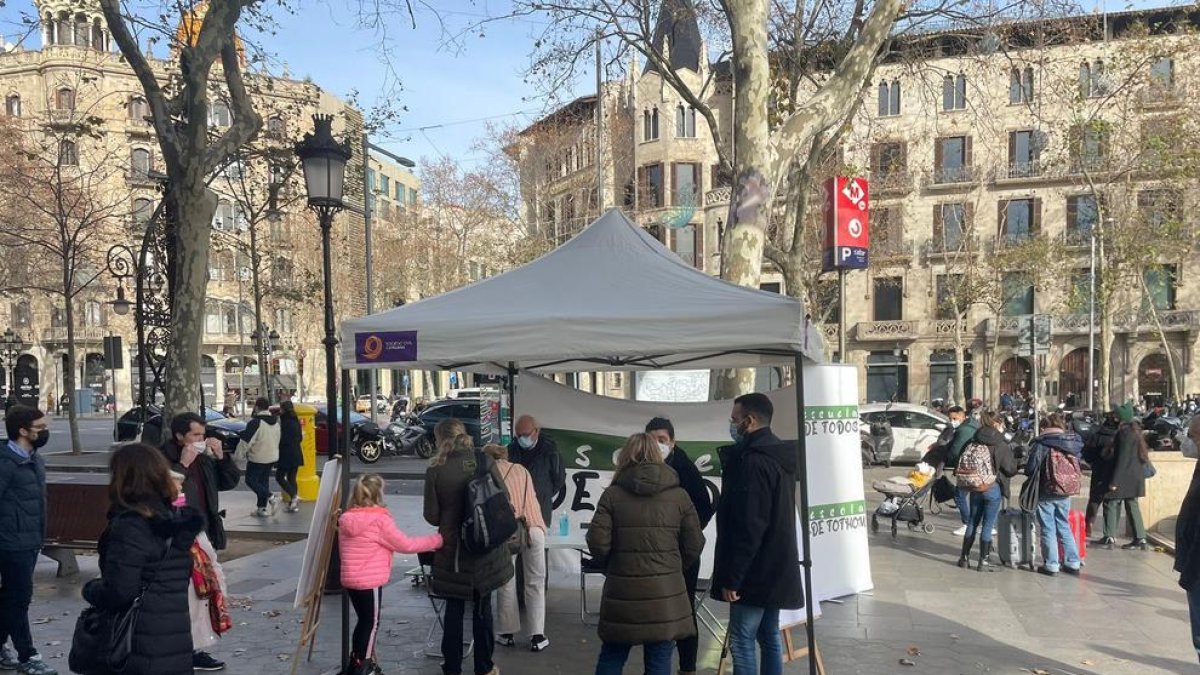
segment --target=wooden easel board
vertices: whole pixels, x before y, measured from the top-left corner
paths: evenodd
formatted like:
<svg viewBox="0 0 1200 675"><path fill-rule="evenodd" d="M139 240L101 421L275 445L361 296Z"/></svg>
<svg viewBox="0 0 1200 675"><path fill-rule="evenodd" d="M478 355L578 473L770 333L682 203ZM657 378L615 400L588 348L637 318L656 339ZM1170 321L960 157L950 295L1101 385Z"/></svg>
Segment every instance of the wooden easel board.
<svg viewBox="0 0 1200 675"><path fill-rule="evenodd" d="M320 620L320 613L324 588L337 527L338 507L340 500L340 477L341 463L337 458L327 461L322 471L320 486L299 575L295 607L304 609L300 638L292 660L292 675L297 672L301 653L308 647L308 657L310 661Z"/></svg>

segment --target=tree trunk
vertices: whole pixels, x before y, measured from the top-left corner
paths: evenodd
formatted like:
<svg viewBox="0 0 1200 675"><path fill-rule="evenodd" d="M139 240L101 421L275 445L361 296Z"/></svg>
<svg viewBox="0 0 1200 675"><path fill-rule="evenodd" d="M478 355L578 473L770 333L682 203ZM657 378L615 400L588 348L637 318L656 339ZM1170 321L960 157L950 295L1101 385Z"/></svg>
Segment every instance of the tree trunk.
<svg viewBox="0 0 1200 675"><path fill-rule="evenodd" d="M166 353L164 422L179 412L199 410L200 404L200 352L203 329L210 230L217 203L216 195L205 186L202 166L188 166L182 183L172 183L168 198L173 197L174 209L169 210L174 230L173 277L171 304L172 324Z"/></svg>
<svg viewBox="0 0 1200 675"><path fill-rule="evenodd" d="M273 398L270 386L269 367L271 356L269 349L270 340L264 325L262 314L262 288L260 282L260 265L255 224L251 223L249 227L250 241L250 259L252 279L252 288L257 338L255 342L259 362L260 396L264 396L273 403Z"/></svg>
<svg viewBox="0 0 1200 675"><path fill-rule="evenodd" d="M78 403L76 399L77 384L76 375L76 356L74 310L74 298L70 292L64 294L64 311L66 323L67 360L64 387L69 393L68 420L71 443L71 454L76 455L82 454L82 447L80 439L78 423ZM67 289L71 287L69 274L64 273Z"/></svg>
<svg viewBox="0 0 1200 675"><path fill-rule="evenodd" d="M1179 378L1175 360L1166 335L1163 329L1158 309L1154 304L1153 299L1149 297L1149 293L1144 274L1139 276L1143 295L1148 298L1148 308L1158 337L1168 363L1169 380L1171 389L1168 393L1168 400L1173 399L1178 400L1183 391L1183 385Z"/></svg>

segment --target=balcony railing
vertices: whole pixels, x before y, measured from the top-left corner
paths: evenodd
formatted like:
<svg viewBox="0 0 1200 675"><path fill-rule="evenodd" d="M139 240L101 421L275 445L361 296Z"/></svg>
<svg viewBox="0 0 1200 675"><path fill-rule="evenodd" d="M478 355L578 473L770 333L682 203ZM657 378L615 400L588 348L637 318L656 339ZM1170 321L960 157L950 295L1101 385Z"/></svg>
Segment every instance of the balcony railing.
<svg viewBox="0 0 1200 675"><path fill-rule="evenodd" d="M1027 161L1019 161L1000 166L994 175L995 181L1020 181L1029 179L1042 177L1045 172L1045 168L1039 159L1032 159Z"/></svg>
<svg viewBox="0 0 1200 675"><path fill-rule="evenodd" d="M820 326L824 339L827 345L836 345L838 341L839 327L838 323L827 323Z"/></svg>
<svg viewBox="0 0 1200 675"><path fill-rule="evenodd" d="M1067 168L1070 175L1078 176L1086 173L1100 173L1106 171L1109 163L1109 158L1102 156L1085 156L1081 157L1071 157L1068 164Z"/></svg>
<svg viewBox="0 0 1200 675"><path fill-rule="evenodd" d="M80 326L74 329L74 339L78 342L86 341L93 342L103 341L101 340L109 334L109 328L102 326ZM67 326L59 326L44 329L42 333L42 338L43 342L65 342L67 339Z"/></svg>
<svg viewBox="0 0 1200 675"><path fill-rule="evenodd" d="M960 234L956 236L944 237L932 237L922 243L922 251L924 255L932 257L942 257L960 255L975 255L980 249L978 236Z"/></svg>
<svg viewBox="0 0 1200 675"><path fill-rule="evenodd" d="M1154 108L1159 109L1177 107L1187 98L1188 92L1186 86L1178 83L1170 84L1151 84L1139 92L1138 98L1140 105L1144 108Z"/></svg>
<svg viewBox="0 0 1200 675"><path fill-rule="evenodd" d="M704 203L710 206L723 203L727 204L731 200L732 188L728 186L724 186L709 190L704 197Z"/></svg>
<svg viewBox="0 0 1200 675"><path fill-rule="evenodd" d="M1038 236L1036 232L1014 232L1010 233L1001 233L993 240L992 244L995 251L1007 250L1019 247L1033 241Z"/></svg>
<svg viewBox="0 0 1200 675"><path fill-rule="evenodd" d="M1164 332L1200 331L1200 312L1189 310L1162 310L1157 313ZM1143 333L1156 331L1153 319L1148 311L1118 313L1112 319L1113 330L1118 333ZM1073 335L1088 334L1091 319L1087 313L1052 315L1052 335ZM1022 322L1028 322L1028 315L996 318L989 318L985 323L985 334L990 337L995 336L998 330L1001 337L1015 337L1020 331ZM1098 332L1100 318L1096 317L1096 329Z"/></svg>
<svg viewBox="0 0 1200 675"><path fill-rule="evenodd" d="M890 170L888 171L875 171L870 174L870 190L873 195L902 195L911 192L913 188L913 179L911 174L904 170Z"/></svg>
<svg viewBox="0 0 1200 675"><path fill-rule="evenodd" d="M1078 248L1085 248L1090 246L1092 235L1091 229L1075 228L1064 231L1061 236L1061 242L1065 247Z"/></svg>
<svg viewBox="0 0 1200 675"><path fill-rule="evenodd" d="M876 237L871 239L869 247L869 254L872 259L907 258L913 255L914 246L912 241L908 239L898 237L894 238L880 238Z"/></svg>
<svg viewBox="0 0 1200 675"><path fill-rule="evenodd" d="M896 321L879 321L857 322L856 327L856 338L860 341L891 341L916 339L919 334L919 321L898 320Z"/></svg>
<svg viewBox="0 0 1200 675"><path fill-rule="evenodd" d="M963 166L959 167L939 167L927 174L926 187L946 187L959 186L975 182L978 175L977 167L971 166Z"/></svg>

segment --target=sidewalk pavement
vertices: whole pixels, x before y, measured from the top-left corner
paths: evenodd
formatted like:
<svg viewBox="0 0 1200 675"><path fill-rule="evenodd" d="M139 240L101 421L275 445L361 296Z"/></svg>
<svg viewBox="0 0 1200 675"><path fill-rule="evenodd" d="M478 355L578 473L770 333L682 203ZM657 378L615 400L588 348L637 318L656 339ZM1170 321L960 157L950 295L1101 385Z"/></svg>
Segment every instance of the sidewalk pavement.
<svg viewBox="0 0 1200 675"><path fill-rule="evenodd" d="M1046 675L1148 675L1197 672L1196 656L1191 646L1186 600L1171 571L1172 558L1159 552L1090 550L1083 576L1050 578L1027 571L1002 569L991 573L956 568L959 540L949 533L958 524L949 511L931 518L938 530L932 535L902 531L894 542L886 531L870 537L875 591L821 604L824 616L814 626L828 674L894 674L1032 673ZM225 566L232 598L235 628L211 652L229 663L228 673L263 675L290 672L289 660L299 637L302 612L291 607L305 541L298 542L228 562ZM547 633L552 643L545 653L497 647L495 660L506 675L582 674L592 672L599 646L594 627L580 622L578 575L552 570L547 604ZM392 583L383 593L383 619L378 649L382 666L389 675L434 675L440 672L439 661L425 656L425 636L433 618L424 589L413 588L402 572L415 566L415 556L396 556ZM78 588L97 573L95 557L81 558L82 573L76 579L56 580L52 561L39 564L33 616L35 639L50 664L64 672L73 622L82 607ZM312 663L301 665L300 674L326 673L338 664L340 643L340 598L325 597ZM389 507L405 532L426 534L431 528L422 522L420 496L388 496ZM281 514L257 526L277 532L303 533L311 516L308 505L302 514ZM701 672L714 673L721 643L701 627ZM230 528L249 531L248 504L239 496L223 503L230 512ZM601 580L588 577L589 609L598 608ZM787 664L786 673L808 673L805 661ZM642 672L637 649L626 672ZM718 602L708 604L723 620L726 608Z"/></svg>

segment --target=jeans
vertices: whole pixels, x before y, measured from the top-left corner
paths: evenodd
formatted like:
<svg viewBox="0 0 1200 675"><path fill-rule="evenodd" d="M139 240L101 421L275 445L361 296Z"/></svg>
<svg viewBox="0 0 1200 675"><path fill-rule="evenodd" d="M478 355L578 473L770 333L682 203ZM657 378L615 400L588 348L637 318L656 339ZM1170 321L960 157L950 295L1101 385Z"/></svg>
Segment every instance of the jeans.
<svg viewBox="0 0 1200 675"><path fill-rule="evenodd" d="M490 672L494 666L492 659L494 647L493 619L490 594L476 594L473 601L472 630L474 642L473 657L474 672L478 675L484 675ZM462 673L463 645L463 623L466 601L458 599L446 599L445 604L445 611L443 636L441 645L443 658L442 671L447 675L458 675Z"/></svg>
<svg viewBox="0 0 1200 675"><path fill-rule="evenodd" d="M20 662L27 662L37 651L32 638L28 612L33 592L33 576L39 553L38 549L18 551L0 551L0 646L10 637Z"/></svg>
<svg viewBox="0 0 1200 675"><path fill-rule="evenodd" d="M545 616L546 566L545 531L540 528L530 528L528 532L530 542L528 547L518 555L524 578L524 593L525 607L528 618L528 635L545 635ZM516 634L521 628L517 594L517 576L515 573L505 585L497 591L496 630L498 634Z"/></svg>
<svg viewBox="0 0 1200 675"><path fill-rule="evenodd" d="M647 643L643 645L644 667L644 675L671 675L672 655L673 644L669 641ZM595 671L595 675L621 675L632 645L609 643L602 643L601 650Z"/></svg>
<svg viewBox="0 0 1200 675"><path fill-rule="evenodd" d="M1124 505L1129 522L1133 525L1135 539L1145 539L1146 533L1137 499L1109 499L1104 502L1104 524L1103 533L1104 537L1115 537L1120 518L1121 507Z"/></svg>
<svg viewBox="0 0 1200 675"><path fill-rule="evenodd" d="M737 602L730 605L729 628L729 646L733 663L733 675L782 675L783 649L779 626L779 610L759 608ZM761 647L762 655L762 667L759 671L757 659L757 647Z"/></svg>
<svg viewBox="0 0 1200 675"><path fill-rule="evenodd" d="M382 588L361 590L348 589L348 596L356 615L357 620L352 634L352 654L362 660L370 659L375 657L376 640L380 623L381 603L381 596Z"/></svg>
<svg viewBox="0 0 1200 675"><path fill-rule="evenodd" d="M276 466L276 471L275 473L276 481L283 493L294 499L298 496L298 486L297 481L298 467L286 469Z"/></svg>
<svg viewBox="0 0 1200 675"><path fill-rule="evenodd" d="M955 491L954 500L960 515L962 524L969 525L971 518L971 505L970 498L971 492L960 488L956 487Z"/></svg>
<svg viewBox="0 0 1200 675"><path fill-rule="evenodd" d="M1050 571L1059 571L1060 565L1058 543L1062 542L1064 559L1061 564L1072 570L1077 570L1082 566L1075 539L1070 530L1068 518L1070 503L1070 497L1040 500L1037 506L1037 516L1040 532L1042 552L1045 568Z"/></svg>
<svg viewBox="0 0 1200 675"><path fill-rule="evenodd" d="M272 464L267 464L248 462L245 474L245 484L257 495L257 508L263 508L268 505L271 494L270 483Z"/></svg>
<svg viewBox="0 0 1200 675"><path fill-rule="evenodd" d="M1000 485L997 481L985 492L970 492L970 512L972 517L965 535L966 539L972 539L978 534L980 542L988 543L992 542L992 535L1002 504L1002 494Z"/></svg>
<svg viewBox="0 0 1200 675"><path fill-rule="evenodd" d="M697 660L699 636L696 618L696 592L700 567L700 562L698 561L684 571L684 577L692 612L692 617L693 626L696 632L690 637L679 640L676 644L679 656L679 670L685 672L693 672L697 670L696 665Z"/></svg>
<svg viewBox="0 0 1200 675"><path fill-rule="evenodd" d="M1192 639L1193 645L1199 658L1200 656L1200 585L1196 585L1193 589L1187 591L1187 597L1189 610Z"/></svg>

